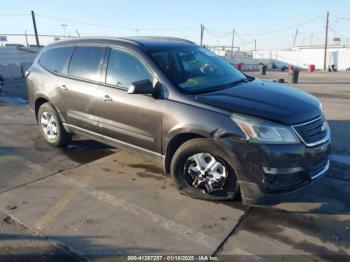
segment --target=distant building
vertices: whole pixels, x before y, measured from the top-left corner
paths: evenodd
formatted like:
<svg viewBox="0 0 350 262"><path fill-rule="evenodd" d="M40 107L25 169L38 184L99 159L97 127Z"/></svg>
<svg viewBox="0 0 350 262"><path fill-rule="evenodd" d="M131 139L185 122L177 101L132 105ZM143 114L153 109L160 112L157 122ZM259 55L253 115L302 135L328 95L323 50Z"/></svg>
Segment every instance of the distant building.
<svg viewBox="0 0 350 262"><path fill-rule="evenodd" d="M310 46L297 46L289 50L263 51L253 51L253 58L258 59L271 59L273 65L279 68L285 66L292 65L296 66L300 68L307 68L311 64L315 65L316 69L324 69L324 45L312 45ZM329 45L327 49L326 62L326 67L334 65L336 69L341 71L350 69L350 45L340 45L337 43Z"/></svg>

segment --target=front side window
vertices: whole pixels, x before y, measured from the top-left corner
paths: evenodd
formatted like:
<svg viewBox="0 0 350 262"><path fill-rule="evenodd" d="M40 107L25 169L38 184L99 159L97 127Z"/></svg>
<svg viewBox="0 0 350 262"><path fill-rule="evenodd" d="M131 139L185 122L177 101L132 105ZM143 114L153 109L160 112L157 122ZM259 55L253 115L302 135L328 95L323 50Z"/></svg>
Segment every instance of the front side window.
<svg viewBox="0 0 350 262"><path fill-rule="evenodd" d="M77 47L74 52L71 59L68 71L68 75L94 81L99 81L100 73L100 66L103 60L104 55L107 48L100 47L96 47L84 46L82 47Z"/></svg>
<svg viewBox="0 0 350 262"><path fill-rule="evenodd" d="M61 74L68 57L72 51L73 47L58 47L56 48L50 49L46 51L44 51L40 58L39 63L42 66L46 69L55 73Z"/></svg>
<svg viewBox="0 0 350 262"><path fill-rule="evenodd" d="M206 49L197 47L185 47L181 48L175 48L163 51L154 51L149 54L154 61L177 87L184 93L193 93L208 92L222 89L228 87L232 83L246 79L246 78L243 74L221 58Z"/></svg>
<svg viewBox="0 0 350 262"><path fill-rule="evenodd" d="M106 83L117 86L127 89L132 83L138 81L148 79L152 81L153 79L152 75L142 62L140 61L134 56L129 53L120 50L112 49L109 58L107 69L106 79Z"/></svg>

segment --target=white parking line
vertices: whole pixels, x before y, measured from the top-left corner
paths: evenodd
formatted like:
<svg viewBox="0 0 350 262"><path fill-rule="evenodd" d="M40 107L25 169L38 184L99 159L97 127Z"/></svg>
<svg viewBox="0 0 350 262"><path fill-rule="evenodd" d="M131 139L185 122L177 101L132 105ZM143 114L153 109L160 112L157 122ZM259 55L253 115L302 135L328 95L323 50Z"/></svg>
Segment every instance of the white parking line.
<svg viewBox="0 0 350 262"><path fill-rule="evenodd" d="M93 187L64 175L55 176L60 182L69 186L80 192L84 193L108 204L122 209L127 212L140 217L150 222L158 225L170 231L178 237L181 238L185 237L199 244L210 248L214 248L220 244L220 240L200 232L198 232L191 228L159 215L151 211L131 203L118 197L118 198L110 194L103 191L97 190Z"/></svg>

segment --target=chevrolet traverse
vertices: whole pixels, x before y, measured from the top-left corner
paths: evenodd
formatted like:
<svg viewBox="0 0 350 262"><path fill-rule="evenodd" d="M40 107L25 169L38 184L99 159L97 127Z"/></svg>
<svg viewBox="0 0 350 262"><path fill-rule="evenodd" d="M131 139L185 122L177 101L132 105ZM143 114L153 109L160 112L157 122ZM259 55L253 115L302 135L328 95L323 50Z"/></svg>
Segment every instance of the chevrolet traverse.
<svg viewBox="0 0 350 262"><path fill-rule="evenodd" d="M52 146L62 146L69 142L72 134L82 134L101 142L117 147L123 147L143 153L162 161L165 173L170 173L179 191L192 197L214 200L231 199L240 195L245 204L257 204L277 198L287 192L294 191L324 175L329 168L330 130L323 113L322 105L315 97L292 87L247 76L208 50L183 39L160 37L133 37L129 38L84 38L56 42L43 48L26 75L30 101L43 136Z"/></svg>

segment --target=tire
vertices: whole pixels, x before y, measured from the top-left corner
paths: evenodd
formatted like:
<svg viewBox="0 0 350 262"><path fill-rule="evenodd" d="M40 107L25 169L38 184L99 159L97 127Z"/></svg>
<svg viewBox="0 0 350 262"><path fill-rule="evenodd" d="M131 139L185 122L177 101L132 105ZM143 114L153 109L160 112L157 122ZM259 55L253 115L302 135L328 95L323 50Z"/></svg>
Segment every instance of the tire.
<svg viewBox="0 0 350 262"><path fill-rule="evenodd" d="M51 104L51 103L47 102L40 106L37 117L40 130L47 143L55 147L60 147L65 145L70 142L71 138L71 134L67 132L64 128L61 120L58 114ZM45 130L45 126L48 127L47 123L45 123L45 119L49 120L52 119L50 123L50 131Z"/></svg>
<svg viewBox="0 0 350 262"><path fill-rule="evenodd" d="M200 138L196 139L193 139L186 142L179 147L172 158L170 170L173 178L177 187L180 192L191 197L209 200L227 200L236 198L239 194L239 189L236 175L233 166L232 161L228 155L216 144L212 140L204 138ZM225 167L226 173L226 178L223 185L220 189L208 192L202 188L195 187L191 184L197 179L192 179L191 175L184 170L188 170L188 162L199 153L206 153L215 158L216 161L221 163ZM194 164L197 169L196 163Z"/></svg>

